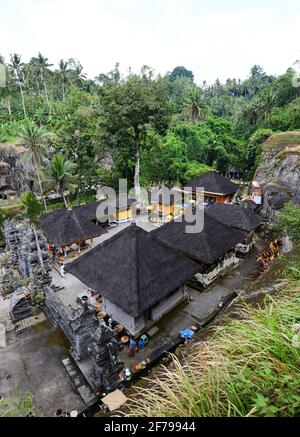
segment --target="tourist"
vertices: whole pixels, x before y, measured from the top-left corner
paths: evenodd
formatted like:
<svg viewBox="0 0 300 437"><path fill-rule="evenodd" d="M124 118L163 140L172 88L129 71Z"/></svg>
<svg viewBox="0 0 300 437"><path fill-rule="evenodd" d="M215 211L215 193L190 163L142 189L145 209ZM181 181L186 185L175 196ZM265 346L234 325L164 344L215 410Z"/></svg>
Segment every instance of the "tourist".
<svg viewBox="0 0 300 437"><path fill-rule="evenodd" d="M130 351L128 356L133 359L135 355L136 349L136 342L132 337L130 338L129 347Z"/></svg>
<svg viewBox="0 0 300 437"><path fill-rule="evenodd" d="M138 350L143 350L145 346L145 344L143 338L140 338L138 342Z"/></svg>

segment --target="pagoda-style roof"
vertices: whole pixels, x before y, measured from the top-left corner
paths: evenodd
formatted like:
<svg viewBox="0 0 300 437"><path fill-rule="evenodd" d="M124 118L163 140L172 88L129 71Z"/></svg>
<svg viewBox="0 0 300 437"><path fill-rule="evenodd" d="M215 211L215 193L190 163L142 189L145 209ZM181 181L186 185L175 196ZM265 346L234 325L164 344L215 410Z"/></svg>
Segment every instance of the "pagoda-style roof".
<svg viewBox="0 0 300 437"><path fill-rule="evenodd" d="M138 317L145 311L158 303L180 287L189 279L201 270L201 266L175 252L149 233L133 224L66 266L66 270L133 317Z"/></svg>
<svg viewBox="0 0 300 437"><path fill-rule="evenodd" d="M217 172L207 172L204 176L197 178L190 182L185 183L186 187L192 187L195 192L199 191L200 188L204 188L204 192L207 193L219 195L233 195L238 191L239 187L219 173Z"/></svg>
<svg viewBox="0 0 300 437"><path fill-rule="evenodd" d="M168 223L157 229L151 232L157 238L164 242L179 253L188 257L198 262L208 264L212 264L224 257L226 253L235 248L236 245L245 240L246 233L238 229L234 230L229 226L222 223L207 213L205 209L204 218L204 227L201 233L186 233L186 226L191 226L191 223L187 223L184 219L179 218L172 222Z"/></svg>
<svg viewBox="0 0 300 437"><path fill-rule="evenodd" d="M93 223L88 219L80 215L76 209L67 209L65 208L56 210L44 215L40 218L40 222L43 233L47 239L51 244L56 244L60 246L65 246L91 239L103 235L106 231Z"/></svg>
<svg viewBox="0 0 300 437"><path fill-rule="evenodd" d="M260 226L262 222L262 218L249 209L242 207L244 206L227 204L215 203L207 208L207 215L224 224L243 231L250 232L256 230Z"/></svg>

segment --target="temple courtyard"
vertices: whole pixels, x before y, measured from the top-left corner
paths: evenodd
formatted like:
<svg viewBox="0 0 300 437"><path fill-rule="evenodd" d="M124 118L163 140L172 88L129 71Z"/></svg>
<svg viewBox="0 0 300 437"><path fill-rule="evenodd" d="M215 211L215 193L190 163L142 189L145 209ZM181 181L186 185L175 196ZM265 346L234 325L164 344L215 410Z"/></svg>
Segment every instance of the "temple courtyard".
<svg viewBox="0 0 300 437"><path fill-rule="evenodd" d="M18 325L18 332L10 327L6 347L0 348L0 396L5 397L14 397L18 392L23 393L27 392L33 394L35 406L43 416L52 416L59 407L66 410L76 409L80 410L84 404L72 383L61 361L68 357L70 347L62 331L53 327L49 321L43 319L43 312L30 319L27 326ZM131 370L136 364L149 357L153 357L163 348L175 343L179 336L179 332L194 325L198 326L205 323L219 312L227 301L235 296L235 293L247 289L251 283L257 271L256 255L264 247L261 241L257 240L256 246L246 258L240 260L239 267L214 284L203 293L189 287L190 302L182 305L177 308L155 325L154 333L144 350L138 352L132 360L128 356L129 348L126 346L119 356ZM56 293L65 304L75 308L79 305L76 303L77 295L85 292L87 287L71 274L66 274L64 279L57 272L53 271L53 282L64 288ZM93 387L92 376L93 366L90 358L77 363L89 384ZM7 323L8 317L7 301L1 301L0 306L0 323Z"/></svg>

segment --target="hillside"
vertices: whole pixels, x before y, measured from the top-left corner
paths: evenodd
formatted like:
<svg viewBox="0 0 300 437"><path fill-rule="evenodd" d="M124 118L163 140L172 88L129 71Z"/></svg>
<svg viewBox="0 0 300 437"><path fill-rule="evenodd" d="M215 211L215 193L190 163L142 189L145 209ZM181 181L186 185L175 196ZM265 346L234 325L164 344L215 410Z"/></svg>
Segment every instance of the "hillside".
<svg viewBox="0 0 300 437"><path fill-rule="evenodd" d="M268 184L273 183L285 190L288 190L296 194L300 193L300 131L293 131L291 132L285 132L273 135L262 145L263 152L260 159L260 164L256 172L255 179L262 184Z"/></svg>

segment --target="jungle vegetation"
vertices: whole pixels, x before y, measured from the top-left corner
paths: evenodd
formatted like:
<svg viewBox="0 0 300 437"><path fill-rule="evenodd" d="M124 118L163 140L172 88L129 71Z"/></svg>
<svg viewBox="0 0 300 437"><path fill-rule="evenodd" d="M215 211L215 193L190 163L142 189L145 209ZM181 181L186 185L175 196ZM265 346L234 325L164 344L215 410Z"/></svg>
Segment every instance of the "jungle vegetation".
<svg viewBox="0 0 300 437"><path fill-rule="evenodd" d="M261 151L260 144L274 132L300 129L300 88L292 86L294 71L290 69L280 76L269 75L258 65L253 66L246 80L230 78L223 84L218 80L209 85L204 81L201 85L195 84L193 72L180 65L163 76L155 74L150 67L144 66L139 74L129 73L126 77L122 77L118 63L109 73L101 73L92 80L88 79L80 62L76 59L60 60L56 69L46 56L40 53L25 62L20 54L12 54L9 59L0 58L7 68L7 86L0 89L0 143L22 140L27 142L35 167L39 188L42 195L49 189L49 177L43 178L43 160L41 154L47 145L50 152L61 155L76 177L76 188L83 194L100 183L116 186L119 178L127 178L131 184L137 186L141 183L146 186L163 181L168 183L185 182L213 168L225 174L229 167L236 166L240 168L246 180L252 177ZM61 190L61 185L52 171L53 189ZM74 181L68 169L68 178Z"/></svg>

